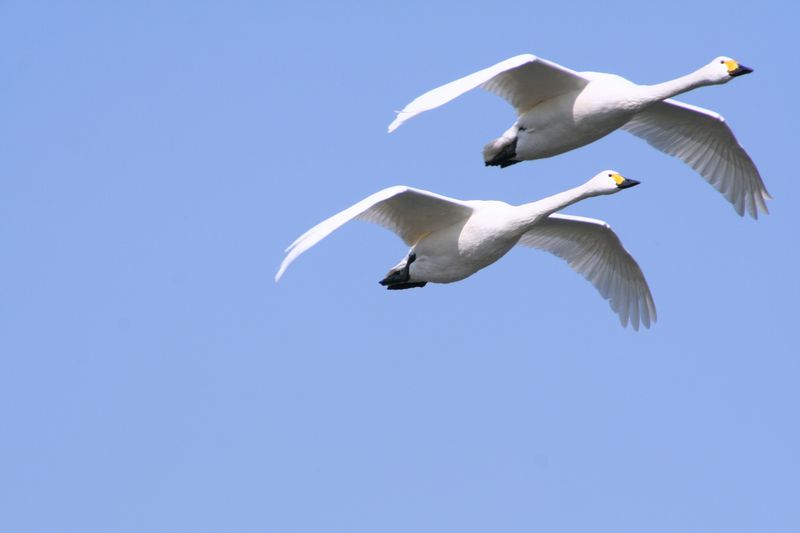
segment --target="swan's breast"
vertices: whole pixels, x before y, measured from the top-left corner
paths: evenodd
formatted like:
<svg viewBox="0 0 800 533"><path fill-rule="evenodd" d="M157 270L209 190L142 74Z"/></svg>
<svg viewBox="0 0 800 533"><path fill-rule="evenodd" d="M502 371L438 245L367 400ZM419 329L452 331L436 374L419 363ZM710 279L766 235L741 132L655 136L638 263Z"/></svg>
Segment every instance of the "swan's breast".
<svg viewBox="0 0 800 533"><path fill-rule="evenodd" d="M460 233L458 241L459 252L462 259L479 262L484 266L497 260L515 245L519 237L515 232L512 222L514 213L513 208L504 202L484 202L482 208L477 210L465 225Z"/></svg>
<svg viewBox="0 0 800 533"><path fill-rule="evenodd" d="M502 202L479 202L481 206L466 223L458 224L428 235L415 246L416 260L411 266L414 275L433 282L446 283L463 279L502 258L516 243L520 236L510 230L509 205Z"/></svg>
<svg viewBox="0 0 800 533"><path fill-rule="evenodd" d="M599 139L617 129L629 121L640 107L637 86L624 78L615 75L599 73L582 73L590 78L591 82L578 92L568 93L543 102L520 117L518 124L520 128L516 153L518 159L534 159L550 157L586 145Z"/></svg>
<svg viewBox="0 0 800 533"><path fill-rule="evenodd" d="M577 96L573 107L573 115L577 123L584 122L606 124L619 123L614 128L618 127L625 123L641 107L641 99L637 85L618 75L604 73L584 72L584 76L588 77L591 81Z"/></svg>

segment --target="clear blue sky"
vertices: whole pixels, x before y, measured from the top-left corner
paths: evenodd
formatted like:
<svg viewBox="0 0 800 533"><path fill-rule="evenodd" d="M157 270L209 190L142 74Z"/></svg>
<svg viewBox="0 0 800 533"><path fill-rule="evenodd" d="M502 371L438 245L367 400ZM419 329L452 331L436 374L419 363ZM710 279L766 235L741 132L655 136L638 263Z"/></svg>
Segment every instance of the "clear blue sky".
<svg viewBox="0 0 800 533"><path fill-rule="evenodd" d="M797 130L797 13L789 2L698 2L653 6L638 2L510 2L318 2L2 2L0 13L0 531L20 533L267 532L800 532L800 403ZM499 170L482 165L480 149L513 122L513 110L491 94L474 92L387 135L393 111L428 89L525 51L576 69L614 72L645 84L678 77L724 53L755 69L754 74L685 95L682 100L721 112L758 165L773 197L770 215L756 222L742 218L690 168L622 132L569 154ZM297 260L278 286L272 281L286 245L312 225L384 186L404 183L456 197L526 202L575 186L606 167L643 182L624 194L587 200L566 212L606 219L639 261L655 296L660 321L650 330L625 330L593 288L558 259L522 248L464 282L388 293L376 283L407 251L400 239L380 228L354 221Z"/></svg>

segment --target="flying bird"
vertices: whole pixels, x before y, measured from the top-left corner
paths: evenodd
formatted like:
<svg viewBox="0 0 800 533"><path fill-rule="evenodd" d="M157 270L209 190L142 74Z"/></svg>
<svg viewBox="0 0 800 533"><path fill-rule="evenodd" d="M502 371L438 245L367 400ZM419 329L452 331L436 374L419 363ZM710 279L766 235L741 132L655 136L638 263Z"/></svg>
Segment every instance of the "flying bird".
<svg viewBox="0 0 800 533"><path fill-rule="evenodd" d="M615 193L640 183L607 169L582 185L535 202L514 206L504 202L479 200L465 201L402 185L381 190L308 230L286 249L287 253L274 279L278 282L289 265L301 254L350 220L358 219L376 223L396 233L411 248L405 257L389 271L380 284L391 290L423 287L428 283L450 283L464 279L495 262L518 244L547 251L565 260L577 272L591 282L618 315L623 327L630 322L635 330L641 322L646 327L656 320L656 310L649 287L639 266L607 223L595 219L554 213L585 198Z"/></svg>
<svg viewBox="0 0 800 533"><path fill-rule="evenodd" d="M654 85L638 85L618 75L593 72L577 72L529 53L514 57L425 93L407 105L389 126L389 133L416 115L440 106L479 86L507 100L516 110L518 119L507 131L483 148L485 165L506 167L522 161L549 157L572 150L595 141L617 129L621 128L647 141L650 145L687 163L731 202L739 216L746 210L755 219L760 212L769 213L765 201L771 198L754 163L739 143L722 116L712 111L677 101L670 98L701 86L721 84L753 71L730 58L721 56L688 75Z"/></svg>

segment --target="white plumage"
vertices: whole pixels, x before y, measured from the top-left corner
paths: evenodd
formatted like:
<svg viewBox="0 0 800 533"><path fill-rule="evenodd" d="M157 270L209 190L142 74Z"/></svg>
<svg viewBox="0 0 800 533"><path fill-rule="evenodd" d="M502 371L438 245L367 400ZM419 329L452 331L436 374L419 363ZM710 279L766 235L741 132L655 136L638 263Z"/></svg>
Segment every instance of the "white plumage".
<svg viewBox="0 0 800 533"><path fill-rule="evenodd" d="M630 322L636 330L641 323L647 328L656 318L656 310L650 290L639 266L607 224L601 220L556 214L558 210L588 197L615 193L638 183L624 178L614 171L603 171L582 185L536 202L515 206L499 201L463 201L406 186L389 187L370 196L310 229L291 244L275 277L276 283L296 258L349 220L360 219L379 224L398 234L411 249L380 283L391 289L420 287L429 282L448 283L463 279L498 260L517 244L545 250L565 260L577 272L590 281L610 304L624 327Z"/></svg>
<svg viewBox="0 0 800 533"><path fill-rule="evenodd" d="M577 72L529 54L511 58L485 69L427 92L409 103L389 126L389 133L420 113L438 107L475 88L481 87L507 100L516 110L518 119L505 133L484 147L484 158L487 165L506 167L521 161L550 157L590 143L621 127L642 138L656 148L686 162L729 200L740 215L746 211L754 218L768 211L765 201L771 198L756 167L721 116L711 111L672 100L671 97L701 86L726 83L735 77L753 71L722 55L691 74L656 85L637 85L617 75L591 72Z"/></svg>

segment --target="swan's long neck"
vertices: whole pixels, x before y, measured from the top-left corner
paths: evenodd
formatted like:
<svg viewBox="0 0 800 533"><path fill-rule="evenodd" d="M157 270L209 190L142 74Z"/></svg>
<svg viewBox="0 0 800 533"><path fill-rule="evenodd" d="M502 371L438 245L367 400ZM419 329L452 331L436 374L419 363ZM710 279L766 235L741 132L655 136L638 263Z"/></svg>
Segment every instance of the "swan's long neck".
<svg viewBox="0 0 800 533"><path fill-rule="evenodd" d="M596 196L602 193L590 186L591 181L582 185L531 203L524 204L517 207L519 215L518 219L523 231L540 220L555 212L559 211L570 205L589 197Z"/></svg>
<svg viewBox="0 0 800 533"><path fill-rule="evenodd" d="M648 100L654 102L663 100L702 86L710 85L716 82L708 76L703 68L694 72L678 78L654 85L644 85L640 86L644 91Z"/></svg>

